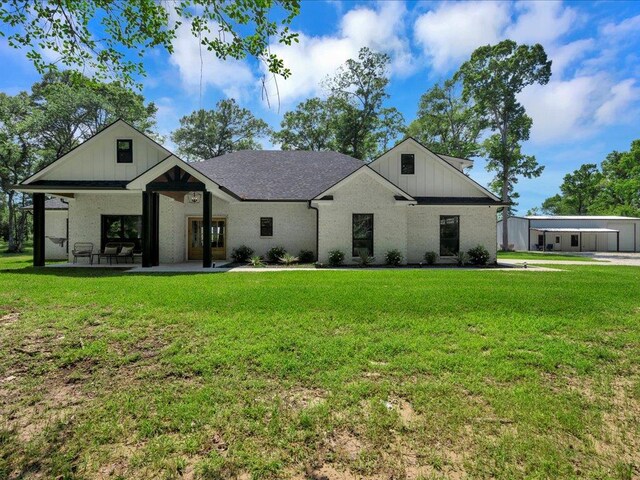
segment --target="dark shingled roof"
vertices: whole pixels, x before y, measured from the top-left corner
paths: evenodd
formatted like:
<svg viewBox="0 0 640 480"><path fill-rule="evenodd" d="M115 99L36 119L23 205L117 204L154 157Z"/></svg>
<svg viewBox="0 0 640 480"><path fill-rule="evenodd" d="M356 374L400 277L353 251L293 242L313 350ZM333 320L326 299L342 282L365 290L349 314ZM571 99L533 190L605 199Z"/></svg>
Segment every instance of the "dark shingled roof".
<svg viewBox="0 0 640 480"><path fill-rule="evenodd" d="M201 162L189 164L220 185L226 188L241 198L247 200L291 200L304 201L312 199L362 166L363 162L343 154L330 151L294 151L245 150L227 154Z"/></svg>

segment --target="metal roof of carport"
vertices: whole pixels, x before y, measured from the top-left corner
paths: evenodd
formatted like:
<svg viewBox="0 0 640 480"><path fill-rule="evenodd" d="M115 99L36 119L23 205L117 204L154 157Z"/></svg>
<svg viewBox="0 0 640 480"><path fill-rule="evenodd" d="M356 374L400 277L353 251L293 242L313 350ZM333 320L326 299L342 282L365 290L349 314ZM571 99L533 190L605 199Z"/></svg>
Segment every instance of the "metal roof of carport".
<svg viewBox="0 0 640 480"><path fill-rule="evenodd" d="M545 232L566 233L618 233L619 230L604 228L557 228L535 227L531 227L530 230Z"/></svg>

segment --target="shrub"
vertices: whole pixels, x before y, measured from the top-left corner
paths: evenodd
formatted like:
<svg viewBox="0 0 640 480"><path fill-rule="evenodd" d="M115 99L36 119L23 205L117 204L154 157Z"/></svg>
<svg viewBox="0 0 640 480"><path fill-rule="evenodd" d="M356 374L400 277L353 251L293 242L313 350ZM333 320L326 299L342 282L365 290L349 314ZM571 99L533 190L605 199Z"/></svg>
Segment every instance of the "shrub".
<svg viewBox="0 0 640 480"><path fill-rule="evenodd" d="M286 253L281 257L279 257L278 261L282 263L285 265L290 265L299 261L299 258L287 253Z"/></svg>
<svg viewBox="0 0 640 480"><path fill-rule="evenodd" d="M242 245L233 249L231 256L235 262L240 263L245 263L249 261L254 252L255 251L246 245Z"/></svg>
<svg viewBox="0 0 640 480"><path fill-rule="evenodd" d="M315 259L315 256L313 252L309 250L301 250L298 256L300 264L301 263L313 263Z"/></svg>
<svg viewBox="0 0 640 480"><path fill-rule="evenodd" d="M467 252L468 257L469 261L472 265L486 265L490 259L490 255L488 251L484 246L478 245Z"/></svg>
<svg viewBox="0 0 640 480"><path fill-rule="evenodd" d="M358 251L358 263L361 267L365 267L370 265L375 261L375 257L369 256L368 251L368 250L363 248Z"/></svg>
<svg viewBox="0 0 640 480"><path fill-rule="evenodd" d="M399 266L402 262L404 257L403 256L400 251L396 249L392 249L392 250L387 251L385 257L385 261L387 265L395 266Z"/></svg>
<svg viewBox="0 0 640 480"><path fill-rule="evenodd" d="M265 266L263 260L264 259L260 256L252 256L249 261L250 261L250 264L254 267L263 267Z"/></svg>
<svg viewBox="0 0 640 480"><path fill-rule="evenodd" d="M427 251L424 255L424 259L428 266L429 265L433 265L435 264L437 260L437 256L436 252L432 251Z"/></svg>
<svg viewBox="0 0 640 480"><path fill-rule="evenodd" d="M345 256L344 252L341 251L337 249L335 250L331 250L328 255L328 260L330 265L333 266L338 266L343 264Z"/></svg>
<svg viewBox="0 0 640 480"><path fill-rule="evenodd" d="M468 262L468 257L467 253L461 251L457 253L456 260L456 264L461 267L466 265Z"/></svg>
<svg viewBox="0 0 640 480"><path fill-rule="evenodd" d="M267 260L272 263L277 263L281 257L282 257L287 253L284 247L278 246L270 248L266 254Z"/></svg>

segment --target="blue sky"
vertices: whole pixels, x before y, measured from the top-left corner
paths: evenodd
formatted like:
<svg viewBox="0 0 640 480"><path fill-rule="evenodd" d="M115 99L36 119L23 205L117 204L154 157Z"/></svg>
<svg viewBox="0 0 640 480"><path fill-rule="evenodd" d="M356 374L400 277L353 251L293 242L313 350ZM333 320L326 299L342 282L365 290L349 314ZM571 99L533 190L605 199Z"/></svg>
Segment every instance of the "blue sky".
<svg viewBox="0 0 640 480"><path fill-rule="evenodd" d="M231 96L276 128L283 113L308 97L323 94L322 80L363 46L388 53L391 59L388 105L397 107L410 122L415 116L420 95L435 83L449 77L476 47L510 38L522 43L542 43L553 62L552 79L548 85L530 87L522 93L521 100L534 120L532 136L523 149L547 167L540 178L521 181L517 189L521 196L518 212L523 213L557 191L564 175L587 162L599 163L611 150L626 150L632 140L640 137L640 2L468 2L360 2L303 0L301 14L293 22L293 29L300 33L300 42L290 47L272 45L272 51L282 57L293 74L289 80L277 80L281 104L276 101L274 80L267 77L265 85L273 104L269 107L263 99L263 69L256 61L221 61L204 52L202 100L200 94L200 50L186 26L175 41L173 56L161 51L149 52L144 60L149 76L143 82L143 94L159 106L158 128L165 136L177 126L180 117L200 107L211 108L219 99ZM0 78L0 90L12 94L28 89L38 76L22 52L12 50L0 39L0 56L4 73ZM492 176L484 170L484 162L479 158L470 175L483 184L487 184ZM265 140L264 148L275 148Z"/></svg>

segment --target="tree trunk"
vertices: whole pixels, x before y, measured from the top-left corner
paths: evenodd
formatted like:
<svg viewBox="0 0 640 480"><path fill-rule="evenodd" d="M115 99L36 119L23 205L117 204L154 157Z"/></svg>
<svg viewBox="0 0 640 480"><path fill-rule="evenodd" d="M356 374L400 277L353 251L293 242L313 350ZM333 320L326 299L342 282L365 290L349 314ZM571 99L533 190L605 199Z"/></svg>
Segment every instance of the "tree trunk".
<svg viewBox="0 0 640 480"><path fill-rule="evenodd" d="M508 228L509 208L505 205L503 208L502 223L503 229L502 234L502 238L503 250L508 250L509 243ZM509 194L508 175L505 168L503 172L502 197L502 201L506 204L509 200Z"/></svg>
<svg viewBox="0 0 640 480"><path fill-rule="evenodd" d="M8 246L7 251L11 253L17 252L15 242L15 207L14 200L15 192L9 190L8 195L8 200L7 204L8 208Z"/></svg>

